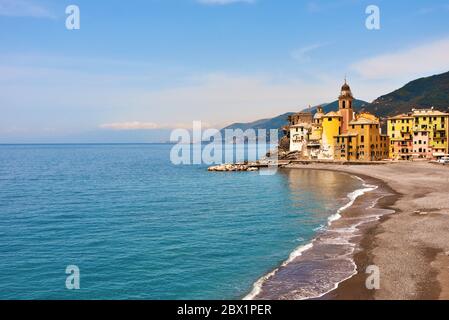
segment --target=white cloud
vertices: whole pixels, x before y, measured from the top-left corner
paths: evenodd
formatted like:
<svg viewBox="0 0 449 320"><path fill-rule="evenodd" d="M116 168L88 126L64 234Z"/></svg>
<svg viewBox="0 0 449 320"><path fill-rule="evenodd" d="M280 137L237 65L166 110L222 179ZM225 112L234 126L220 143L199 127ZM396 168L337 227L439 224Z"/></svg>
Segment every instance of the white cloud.
<svg viewBox="0 0 449 320"><path fill-rule="evenodd" d="M57 63L57 68L47 68L48 60L55 61L55 58L23 57L17 60L5 58L9 65L0 65L0 127L20 126L34 130L51 126L57 127L61 132L69 130L86 130L102 128L106 130L154 130L192 127L192 121L201 120L204 127L219 128L234 122L245 122L274 116L290 111L298 111L310 105L333 101L337 98L346 70L308 74L303 73L294 75L261 73L247 74L233 74L220 72L203 74L192 74L173 70L169 72L169 78L174 80L161 85L168 73L150 69L136 71L135 66L119 68L123 63L108 62L108 72L104 73L103 66L98 70L93 67L96 63L84 58L79 61L74 57ZM366 100L376 98L399 87L403 82L381 81L367 81L348 73L350 84L356 97Z"/></svg>
<svg viewBox="0 0 449 320"><path fill-rule="evenodd" d="M256 2L256 0L197 0L198 3L209 5L225 5L239 3L244 3L251 4Z"/></svg>
<svg viewBox="0 0 449 320"><path fill-rule="evenodd" d="M126 122L119 122L102 124L98 127L101 129L106 129L119 131L142 130L152 130L175 129L190 129L193 127L193 123L180 123L162 124L151 122L131 121ZM210 128L216 128L220 129L225 125L217 123L213 125L207 122L201 122L201 126L203 129Z"/></svg>
<svg viewBox="0 0 449 320"><path fill-rule="evenodd" d="M0 0L0 16L23 17L49 18L54 18L54 16L45 8L30 1L26 0Z"/></svg>
<svg viewBox="0 0 449 320"><path fill-rule="evenodd" d="M325 47L329 45L329 43L319 43L304 47L294 50L291 54L291 55L297 62L302 63L306 63L311 61L312 59L310 55L312 52L318 49Z"/></svg>
<svg viewBox="0 0 449 320"><path fill-rule="evenodd" d="M351 68L364 78L369 79L378 79L409 78L443 72L449 71L449 38L435 41L399 51L394 53L384 54L359 61L353 64Z"/></svg>

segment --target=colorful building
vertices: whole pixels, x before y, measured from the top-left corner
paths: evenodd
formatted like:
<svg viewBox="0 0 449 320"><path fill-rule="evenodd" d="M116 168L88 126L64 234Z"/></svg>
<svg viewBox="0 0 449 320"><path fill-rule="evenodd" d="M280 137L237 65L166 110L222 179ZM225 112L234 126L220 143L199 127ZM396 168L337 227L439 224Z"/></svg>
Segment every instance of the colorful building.
<svg viewBox="0 0 449 320"><path fill-rule="evenodd" d="M400 160L425 159L432 159L441 157L449 153L449 146L448 139L449 133L448 129L449 125L449 114L431 108L429 109L413 109L410 113L388 118L388 134L390 138L390 158Z"/></svg>
<svg viewBox="0 0 449 320"><path fill-rule="evenodd" d="M301 123L294 125L290 126L290 151L298 151L304 155L304 157L307 153L307 145L309 137L311 130L311 123Z"/></svg>
<svg viewBox="0 0 449 320"><path fill-rule="evenodd" d="M290 147L290 151L295 151L300 152L303 156L307 156L307 143L309 135L311 130L312 120L312 114L309 112L299 112L289 117L290 126L289 127Z"/></svg>
<svg viewBox="0 0 449 320"><path fill-rule="evenodd" d="M364 113L356 115L355 119L349 122L347 133L335 137L337 147L335 157L336 160L350 160L355 161L359 160L364 161L377 161L387 159L389 154L388 148L389 146L389 139L387 135L381 134L380 123L379 119L373 115L368 113Z"/></svg>
<svg viewBox="0 0 449 320"><path fill-rule="evenodd" d="M388 153L389 140L387 135L382 135L381 132L379 119L373 115L368 113L355 114L353 110L353 96L350 87L345 81L339 96L339 107L338 111L334 111L324 114L323 109L319 106L316 113L313 117L302 113L296 115L290 118L290 151L300 151L300 158L317 159L343 160L346 161L374 161L388 158Z"/></svg>
<svg viewBox="0 0 449 320"><path fill-rule="evenodd" d="M311 128L311 132L309 136L307 146L308 154L311 159L318 159L321 149L322 138L323 134L323 125L322 127L324 113L322 106L317 107L317 111L313 118L313 122Z"/></svg>
<svg viewBox="0 0 449 320"><path fill-rule="evenodd" d="M413 133L412 133L414 121L413 117L410 115L403 115L405 114L389 118L387 122L387 130L390 141L389 154L389 158L393 159L408 160L412 158L413 150Z"/></svg>

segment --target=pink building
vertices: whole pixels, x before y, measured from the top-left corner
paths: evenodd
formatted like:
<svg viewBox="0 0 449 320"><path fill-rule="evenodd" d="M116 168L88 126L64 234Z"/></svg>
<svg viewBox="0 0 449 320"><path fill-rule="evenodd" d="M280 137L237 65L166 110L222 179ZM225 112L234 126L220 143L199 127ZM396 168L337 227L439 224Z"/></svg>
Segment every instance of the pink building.
<svg viewBox="0 0 449 320"><path fill-rule="evenodd" d="M424 131L415 131L413 134L413 158L431 159L433 150L430 144L429 133L430 132Z"/></svg>

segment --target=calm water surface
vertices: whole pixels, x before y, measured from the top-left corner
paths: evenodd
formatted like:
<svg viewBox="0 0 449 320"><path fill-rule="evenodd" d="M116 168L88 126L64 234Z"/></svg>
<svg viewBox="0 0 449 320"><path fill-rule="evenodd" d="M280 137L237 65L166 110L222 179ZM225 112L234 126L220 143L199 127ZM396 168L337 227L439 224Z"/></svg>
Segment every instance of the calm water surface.
<svg viewBox="0 0 449 320"><path fill-rule="evenodd" d="M264 176L257 173L208 173L203 166L174 166L168 161L171 145L17 145L0 147L0 299L236 299L245 296L259 277L279 266L295 248L309 242L316 234L316 230L327 223L327 218L348 201L347 194L360 186L362 182L342 174L320 171L279 171L275 176ZM65 289L65 270L68 265L77 265L81 272L81 290L72 291Z"/></svg>

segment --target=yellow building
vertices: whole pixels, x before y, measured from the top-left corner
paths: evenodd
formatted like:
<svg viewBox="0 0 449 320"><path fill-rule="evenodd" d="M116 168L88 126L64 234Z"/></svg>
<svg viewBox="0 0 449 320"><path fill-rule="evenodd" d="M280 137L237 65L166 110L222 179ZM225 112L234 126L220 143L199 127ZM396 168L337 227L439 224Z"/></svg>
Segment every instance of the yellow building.
<svg viewBox="0 0 449 320"><path fill-rule="evenodd" d="M449 114L430 108L432 109L413 109L412 114L414 118L413 134L415 135L419 132L427 132L428 140L428 144L427 149L431 151L426 152L427 154L431 154L432 158L441 157L448 153L448 124ZM417 153L417 155L422 157L422 153ZM420 142L415 139L415 142Z"/></svg>
<svg viewBox="0 0 449 320"><path fill-rule="evenodd" d="M380 123L379 119L373 115L368 113L362 113L350 122L346 133L335 137L336 150L335 157L336 160L361 161L377 161L388 158L388 150L389 140L387 135L381 134Z"/></svg>
<svg viewBox="0 0 449 320"><path fill-rule="evenodd" d="M334 137L341 134L342 125L343 117L337 112L329 112L323 116L322 121L322 129L321 152L321 158L330 159L334 159L335 149L335 142Z"/></svg>
<svg viewBox="0 0 449 320"><path fill-rule="evenodd" d="M375 161L388 158L388 145L389 147L388 135L381 135L380 123L379 119L370 113L355 114L353 110L353 96L350 87L345 81L340 93L338 100L339 110L329 112L324 114L322 107L318 107L316 113L312 120L307 113L299 113L289 119L290 123L290 151L299 151L302 158L321 159L353 161ZM303 148L307 145L307 151Z"/></svg>
<svg viewBox="0 0 449 320"><path fill-rule="evenodd" d="M413 151L413 133L414 118L410 115L404 114L388 118L387 125L387 132L390 139L389 153L389 157L392 159L407 160L411 159Z"/></svg>
<svg viewBox="0 0 449 320"><path fill-rule="evenodd" d="M392 117L388 119L388 134L390 138L390 159L409 160L418 158L429 159L441 157L449 153L449 145L448 140L449 114L430 108L432 109L413 109L409 114Z"/></svg>
<svg viewBox="0 0 449 320"><path fill-rule="evenodd" d="M333 133L333 159L337 160L352 161L377 161L388 158L388 148L389 140L387 135L381 135L380 120L375 116L369 113L365 112L359 114L355 114L352 108L353 96L349 86L345 81L339 99L339 110L337 113L341 118L338 134L334 128ZM323 121L323 129L326 122L327 121Z"/></svg>
<svg viewBox="0 0 449 320"><path fill-rule="evenodd" d="M313 122L312 122L310 134L308 138L308 142L307 146L308 154L311 159L317 159L320 154L322 141L323 131L323 127L322 125L324 113L322 107L317 107L317 111L313 118Z"/></svg>

